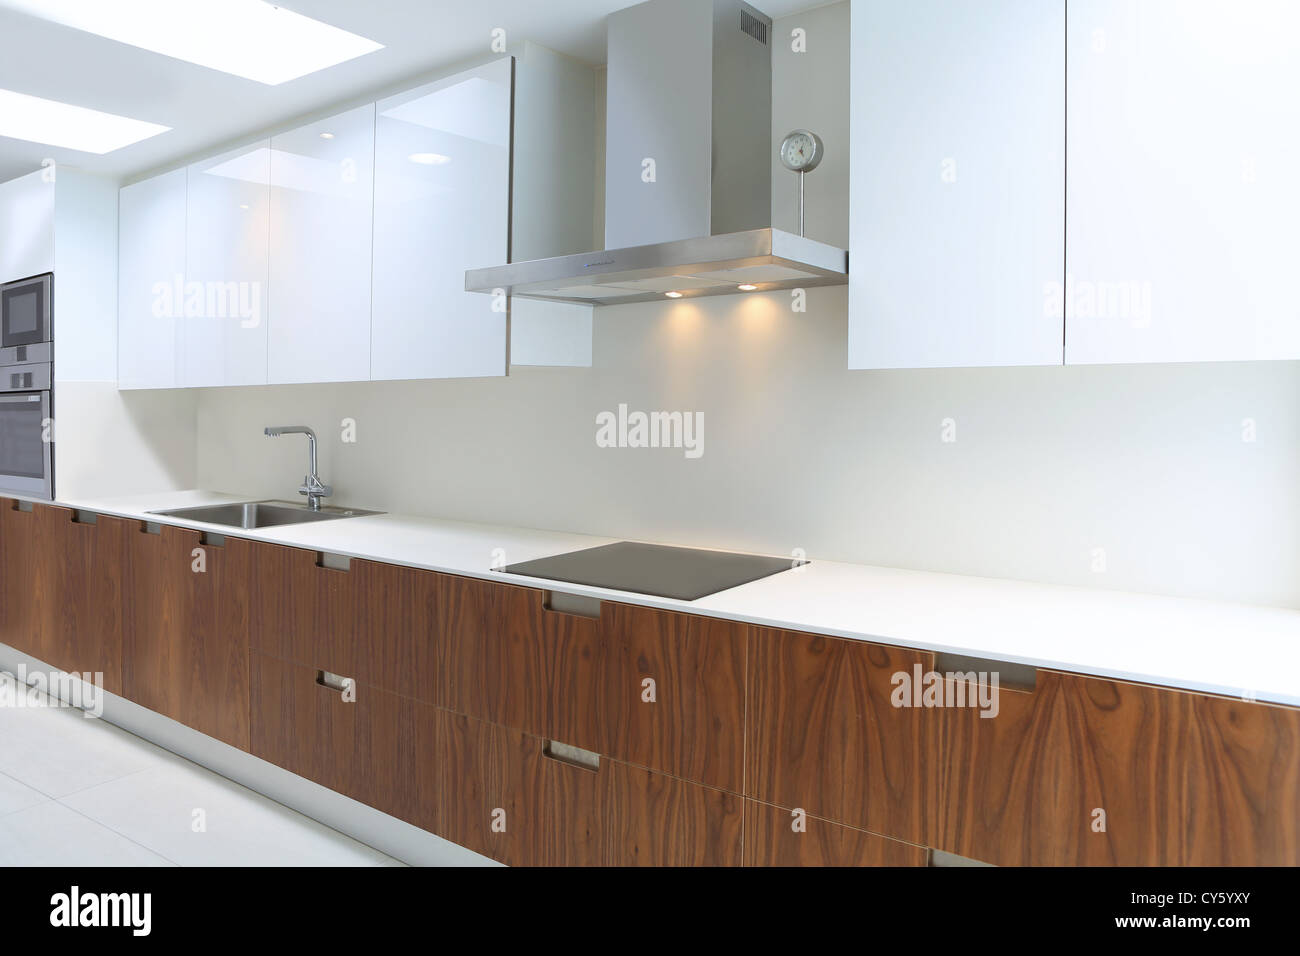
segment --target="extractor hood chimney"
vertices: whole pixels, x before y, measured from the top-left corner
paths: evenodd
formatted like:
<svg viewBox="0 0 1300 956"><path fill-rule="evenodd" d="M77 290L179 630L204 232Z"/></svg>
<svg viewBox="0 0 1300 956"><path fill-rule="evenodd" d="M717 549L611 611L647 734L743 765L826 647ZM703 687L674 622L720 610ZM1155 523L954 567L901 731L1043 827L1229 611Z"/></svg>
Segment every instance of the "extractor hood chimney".
<svg viewBox="0 0 1300 956"><path fill-rule="evenodd" d="M649 0L608 17L606 148L605 250L467 271L466 290L599 305L710 295L846 283L847 252L827 244L771 228L771 170L775 147L771 127L771 20L741 0Z"/></svg>

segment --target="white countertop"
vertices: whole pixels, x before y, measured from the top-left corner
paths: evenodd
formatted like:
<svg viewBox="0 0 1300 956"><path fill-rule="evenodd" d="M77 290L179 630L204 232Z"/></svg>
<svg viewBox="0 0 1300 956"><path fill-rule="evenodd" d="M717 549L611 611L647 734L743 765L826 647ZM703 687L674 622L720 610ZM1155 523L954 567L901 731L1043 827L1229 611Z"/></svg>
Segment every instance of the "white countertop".
<svg viewBox="0 0 1300 956"><path fill-rule="evenodd" d="M385 562L771 626L1011 662L1099 676L1300 706L1300 611L820 561L812 554L812 564L688 602L491 572L496 548L509 564L613 542L618 539L388 514L246 531L149 514L155 510L253 499L198 490L103 499L60 500L63 506Z"/></svg>

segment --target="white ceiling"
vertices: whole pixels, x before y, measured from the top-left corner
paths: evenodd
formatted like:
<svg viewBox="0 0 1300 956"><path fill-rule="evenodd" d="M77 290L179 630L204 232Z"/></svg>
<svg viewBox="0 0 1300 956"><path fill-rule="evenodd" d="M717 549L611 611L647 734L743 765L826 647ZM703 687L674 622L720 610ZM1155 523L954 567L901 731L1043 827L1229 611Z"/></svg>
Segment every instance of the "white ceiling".
<svg viewBox="0 0 1300 956"><path fill-rule="evenodd" d="M510 53L519 51L525 38L594 64L605 62L605 16L633 4L631 0L284 0L279 5L382 43L385 49L273 88L17 13L0 0L0 88L166 125L171 131L101 156L0 137L0 182L36 170L44 158L123 179L170 163L257 131L461 61L488 54L492 29L506 29ZM819 0L758 0L755 5L773 18L815 5Z"/></svg>

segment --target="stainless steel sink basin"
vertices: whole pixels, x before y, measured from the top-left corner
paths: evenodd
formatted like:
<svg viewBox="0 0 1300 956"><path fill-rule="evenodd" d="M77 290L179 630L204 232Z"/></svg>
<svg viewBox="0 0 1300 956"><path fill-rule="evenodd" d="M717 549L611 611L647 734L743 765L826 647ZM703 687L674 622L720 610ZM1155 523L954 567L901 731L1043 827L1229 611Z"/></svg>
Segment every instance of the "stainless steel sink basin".
<svg viewBox="0 0 1300 956"><path fill-rule="evenodd" d="M324 506L318 511L309 510L305 505L286 501L257 501L251 502L222 504L153 511L151 514L181 518L192 521L237 527L244 530L302 523L307 523L378 514L382 512Z"/></svg>

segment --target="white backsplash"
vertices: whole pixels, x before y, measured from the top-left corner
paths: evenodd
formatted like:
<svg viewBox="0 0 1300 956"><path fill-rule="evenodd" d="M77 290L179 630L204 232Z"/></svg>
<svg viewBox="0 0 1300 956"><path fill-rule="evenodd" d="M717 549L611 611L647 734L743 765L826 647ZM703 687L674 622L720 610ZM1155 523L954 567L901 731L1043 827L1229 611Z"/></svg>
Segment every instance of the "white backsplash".
<svg viewBox="0 0 1300 956"><path fill-rule="evenodd" d="M208 489L292 498L306 466L306 443L263 438L263 425L306 423L322 436L321 470L340 504L477 521L774 553L804 548L811 558L1300 607L1300 369L1293 363L850 372L845 369L846 308L844 288L810 290L808 313L792 314L784 293L598 309L591 369L515 369L511 378L208 390L198 393L197 484ZM690 459L681 448L598 448L596 416L622 404L630 410L703 412L703 455ZM356 443L343 443L344 419L356 420ZM1242 440L1245 420L1254 421L1255 441Z"/></svg>

